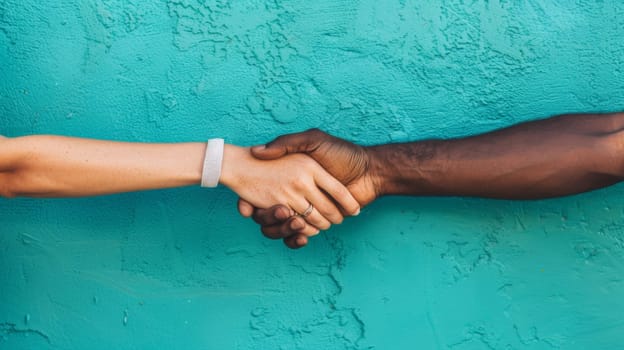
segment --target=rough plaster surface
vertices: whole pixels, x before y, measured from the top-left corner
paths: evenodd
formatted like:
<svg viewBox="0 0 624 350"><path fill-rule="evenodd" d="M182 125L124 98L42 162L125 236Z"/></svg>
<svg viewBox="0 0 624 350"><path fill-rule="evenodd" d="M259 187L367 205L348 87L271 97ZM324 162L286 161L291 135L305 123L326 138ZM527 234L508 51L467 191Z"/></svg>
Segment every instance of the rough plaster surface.
<svg viewBox="0 0 624 350"><path fill-rule="evenodd" d="M373 204L358 217L315 238L307 249L294 252L261 237L255 225L236 216L234 196L227 190L180 189L71 200L0 200L0 349L613 349L624 345L624 209L622 185L605 190L563 199L534 202L511 202L455 198L385 198ZM573 111L624 110L624 4L620 1L450 1L435 3L401 0L320 1L68 0L50 1L0 0L0 133L11 136L46 133L141 141L184 141L219 136L238 144L254 144L284 133L314 127L366 144L471 134L538 117Z"/></svg>

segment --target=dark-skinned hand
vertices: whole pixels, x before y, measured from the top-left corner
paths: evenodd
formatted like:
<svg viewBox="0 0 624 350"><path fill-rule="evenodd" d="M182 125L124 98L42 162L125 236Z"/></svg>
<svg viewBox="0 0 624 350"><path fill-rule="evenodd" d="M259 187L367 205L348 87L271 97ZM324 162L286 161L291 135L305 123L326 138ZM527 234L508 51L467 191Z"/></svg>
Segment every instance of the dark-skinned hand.
<svg viewBox="0 0 624 350"><path fill-rule="evenodd" d="M345 185L362 207L373 201L378 195L375 179L371 171L371 158L364 147L330 135L318 129L312 129L304 132L280 136L274 140L264 145L252 147L251 151L254 157L263 160L270 160L279 158L292 153L305 153L315 160L333 176ZM295 249L305 246L308 242L308 237L320 233L317 228L309 224L301 217L285 206L277 205L267 209L255 208L246 201L239 199L238 208L242 216L250 217L261 226L261 230L266 237L273 239L282 239L288 247Z"/></svg>

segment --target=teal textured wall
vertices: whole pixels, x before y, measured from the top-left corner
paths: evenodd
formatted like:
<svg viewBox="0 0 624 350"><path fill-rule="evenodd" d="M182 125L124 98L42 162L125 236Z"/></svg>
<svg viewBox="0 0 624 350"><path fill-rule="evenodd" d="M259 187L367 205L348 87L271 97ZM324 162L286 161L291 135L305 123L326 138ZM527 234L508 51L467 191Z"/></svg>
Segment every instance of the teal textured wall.
<svg viewBox="0 0 624 350"><path fill-rule="evenodd" d="M0 349L611 349L624 346L624 186L567 198L532 202L513 202L459 198L384 198L367 207L360 216L317 237L302 251L289 251L281 243L265 240L251 222L237 217L234 195L226 189L206 190L190 188L68 200L0 200ZM318 1L81 0L69 1L0 0L0 134L11 136L46 133L136 141L196 141L218 136L238 144L257 144L284 133L315 127L364 144L468 135L540 117L572 111L624 110L624 3L620 1L518 1L486 0L430 2L402 0Z"/></svg>

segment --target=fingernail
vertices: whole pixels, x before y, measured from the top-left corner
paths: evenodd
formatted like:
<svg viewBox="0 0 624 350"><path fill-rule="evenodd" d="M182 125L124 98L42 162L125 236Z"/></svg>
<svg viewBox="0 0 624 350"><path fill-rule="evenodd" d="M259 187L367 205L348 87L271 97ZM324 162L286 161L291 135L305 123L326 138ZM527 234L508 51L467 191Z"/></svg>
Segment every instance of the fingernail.
<svg viewBox="0 0 624 350"><path fill-rule="evenodd" d="M253 150L262 150L266 148L266 145L262 144L264 145L257 145L252 147Z"/></svg>
<svg viewBox="0 0 624 350"><path fill-rule="evenodd" d="M358 216L360 213L360 208L356 209L358 210L352 215L354 216Z"/></svg>

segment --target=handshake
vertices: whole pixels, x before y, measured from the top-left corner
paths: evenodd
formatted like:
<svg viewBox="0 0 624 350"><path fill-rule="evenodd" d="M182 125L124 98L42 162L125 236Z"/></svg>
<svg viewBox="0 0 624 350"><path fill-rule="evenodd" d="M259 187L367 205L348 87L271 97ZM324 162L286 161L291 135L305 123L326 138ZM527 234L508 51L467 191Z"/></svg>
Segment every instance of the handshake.
<svg viewBox="0 0 624 350"><path fill-rule="evenodd" d="M198 142L161 144L118 142L58 136L35 135L12 138L0 137L0 197L73 197L195 185L199 183L211 187L221 183L240 195L239 210L244 217L251 217L261 225L263 234L272 239L283 239L288 247L299 248L307 244L309 238L350 216L357 215L362 207L384 195L441 196L465 196L506 199L539 199L580 193L615 184L624 179L624 113L565 115L524 123L483 134L457 139L431 140L363 147L316 130L282 136L263 146L245 148L219 142L217 147Z"/></svg>
<svg viewBox="0 0 624 350"><path fill-rule="evenodd" d="M246 153L253 155L253 160L268 163L283 162L272 167L271 175L277 182L264 195L273 197L273 203L263 205L249 199L258 197L259 186L243 181L247 189L227 181L223 182L240 195L238 208L241 215L252 218L259 224L264 235L273 239L282 239L289 248L299 248L308 244L308 238L342 221L344 216L357 215L362 207L384 195L465 196L505 199L537 199L571 195L611 185L624 180L624 113L566 115L524 123L483 134L459 139L429 140L406 143L363 147L335 137L316 129L296 134L281 136L265 145L253 147Z"/></svg>
<svg viewBox="0 0 624 350"><path fill-rule="evenodd" d="M238 207L241 215L252 218L259 224L264 235L272 239L282 239L289 248L299 248L306 245L309 237L318 234L320 230L328 230L332 224L340 224L346 216L354 216L359 214L361 208L376 199L382 192L384 160L375 148L365 148L327 134L317 129L313 129L300 133L281 136L266 145L251 147L250 152L257 160L270 161L281 160L285 168L274 167L270 176L280 179L277 186L269 189L275 195L283 194L282 199L276 199L278 204L266 209L255 208L247 199L240 199ZM225 180L225 184L238 193L245 193L245 190ZM227 179L227 172L224 167L224 178ZM257 191L258 187L253 187L250 191ZM225 167L228 160L224 160Z"/></svg>

